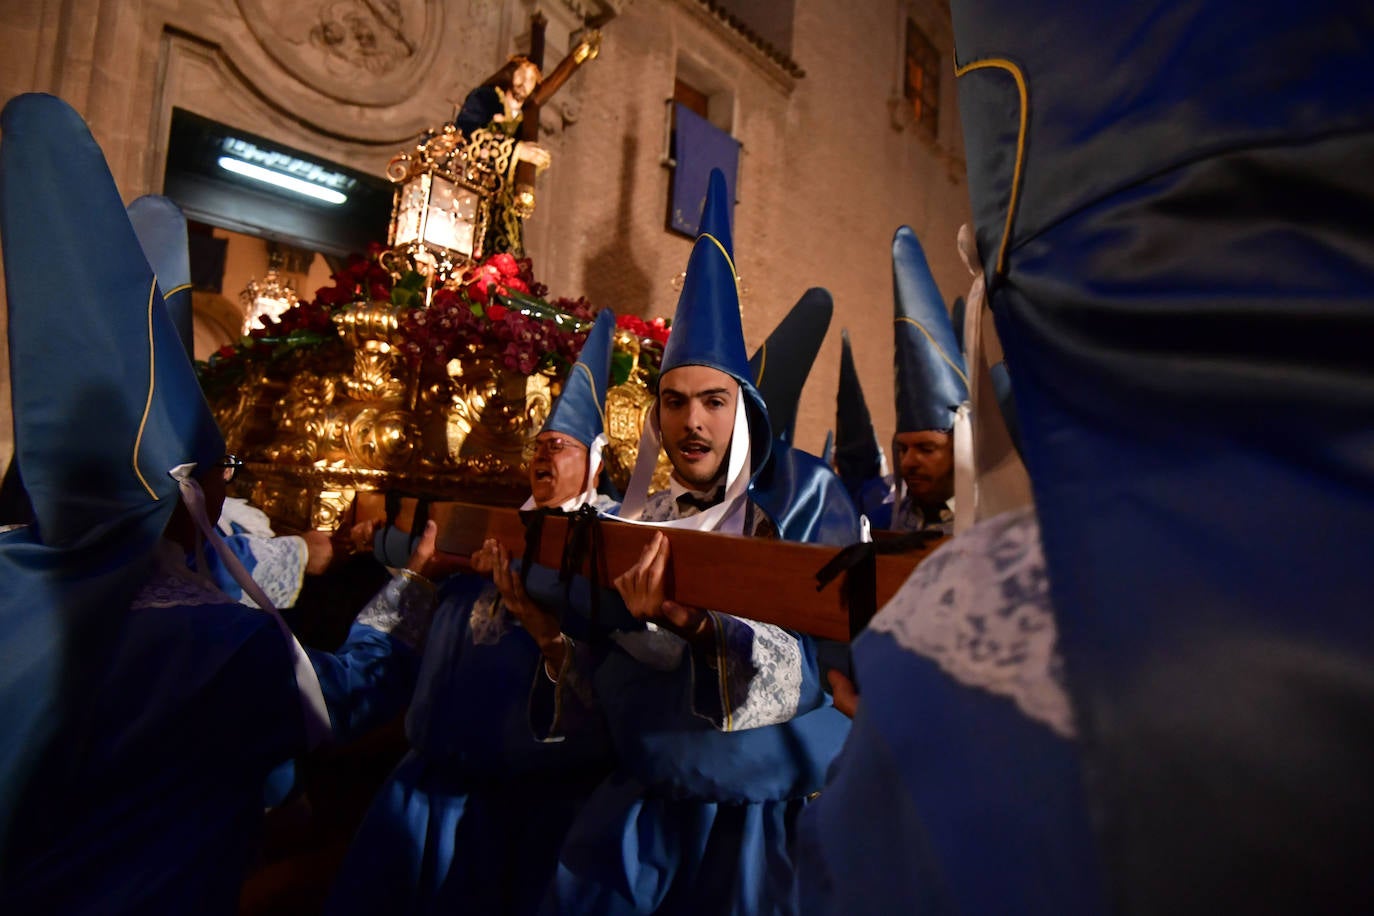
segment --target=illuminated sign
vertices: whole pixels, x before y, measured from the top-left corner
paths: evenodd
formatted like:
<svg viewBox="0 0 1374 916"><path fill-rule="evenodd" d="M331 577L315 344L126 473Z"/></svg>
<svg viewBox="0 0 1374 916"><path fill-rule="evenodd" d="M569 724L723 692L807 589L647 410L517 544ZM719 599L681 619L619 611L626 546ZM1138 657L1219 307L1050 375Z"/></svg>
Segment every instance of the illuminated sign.
<svg viewBox="0 0 1374 916"><path fill-rule="evenodd" d="M357 180L344 173L326 168L317 163L260 146L252 142L235 137L225 137L222 141L222 151L228 155L219 157L218 164L223 168L245 177L330 203L343 203L347 198L345 194L357 185Z"/></svg>

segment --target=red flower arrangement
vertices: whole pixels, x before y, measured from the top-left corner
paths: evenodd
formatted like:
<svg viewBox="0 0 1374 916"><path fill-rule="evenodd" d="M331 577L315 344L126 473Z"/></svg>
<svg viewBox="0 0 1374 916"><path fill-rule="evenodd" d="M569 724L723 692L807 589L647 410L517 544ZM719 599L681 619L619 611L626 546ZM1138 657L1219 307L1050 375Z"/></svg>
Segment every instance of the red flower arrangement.
<svg viewBox="0 0 1374 916"><path fill-rule="evenodd" d="M666 344L669 334L669 323L659 316L648 321L632 315L618 315L616 325L620 328L627 329L641 338L655 341L661 346Z"/></svg>
<svg viewBox="0 0 1374 916"><path fill-rule="evenodd" d="M528 375L546 368L564 368L574 362L597 310L583 298L543 300L548 288L535 280L531 260L498 252L465 271L457 283L434 291L427 302L423 278L413 272L396 280L378 259L387 249L374 242L366 256L355 255L332 277L333 285L318 289L312 302L302 302L234 344L223 346L207 361L196 366L208 393L241 381L248 362L278 360L297 348L343 347L332 320L336 312L354 302L385 300L403 309L399 322L401 354L417 368L427 363L440 366L477 348L496 354L507 369ZM651 371L656 367L668 335L668 325L661 317L647 322L634 316L619 316L617 324L641 337L641 365ZM624 381L619 370L615 382Z"/></svg>

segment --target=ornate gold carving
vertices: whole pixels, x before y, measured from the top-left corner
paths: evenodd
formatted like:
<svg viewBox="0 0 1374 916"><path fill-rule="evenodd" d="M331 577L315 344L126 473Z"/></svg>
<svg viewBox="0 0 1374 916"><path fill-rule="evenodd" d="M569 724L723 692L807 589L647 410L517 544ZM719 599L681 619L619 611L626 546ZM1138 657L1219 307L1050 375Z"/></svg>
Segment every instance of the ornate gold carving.
<svg viewBox="0 0 1374 916"><path fill-rule="evenodd" d="M341 380L348 397L360 401L400 401L406 393L406 384L402 376L403 366L394 347L399 340L397 309L386 302L347 305L334 319L342 336L354 349L354 361L352 373Z"/></svg>
<svg viewBox="0 0 1374 916"><path fill-rule="evenodd" d="M638 337L622 328L615 333L616 348L631 353L632 364L627 380L623 383L612 387L607 391L606 414L608 446L605 457L607 472L618 488L623 492L628 484L636 462L641 434L655 399L647 384L648 373L639 366L640 344ZM666 456L660 451L650 490L655 491L668 488L672 468Z"/></svg>

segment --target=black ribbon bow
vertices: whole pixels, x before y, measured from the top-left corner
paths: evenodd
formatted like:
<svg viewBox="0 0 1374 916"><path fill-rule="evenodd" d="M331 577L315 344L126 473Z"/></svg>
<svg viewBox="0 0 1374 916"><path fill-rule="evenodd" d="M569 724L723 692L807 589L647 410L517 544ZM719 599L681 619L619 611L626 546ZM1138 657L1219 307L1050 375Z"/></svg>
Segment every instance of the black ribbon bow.
<svg viewBox="0 0 1374 916"><path fill-rule="evenodd" d="M842 549L816 573L818 592L842 573L847 573L841 589L849 613L850 639L854 639L868 624L876 613L876 559L878 555L892 555L923 548L931 541L944 536L937 529L926 529L895 537L867 543L856 543Z"/></svg>
<svg viewBox="0 0 1374 916"><path fill-rule="evenodd" d="M686 492L676 497L676 502L680 516L692 508L703 512L719 504L723 501L725 490L723 486L716 488L709 496L702 498L690 492Z"/></svg>

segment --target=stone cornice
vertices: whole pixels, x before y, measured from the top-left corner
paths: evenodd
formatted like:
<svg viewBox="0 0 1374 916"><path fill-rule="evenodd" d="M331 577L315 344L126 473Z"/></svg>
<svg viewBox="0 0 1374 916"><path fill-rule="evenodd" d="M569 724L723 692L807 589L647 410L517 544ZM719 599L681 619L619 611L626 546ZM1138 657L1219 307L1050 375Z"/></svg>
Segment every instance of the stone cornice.
<svg viewBox="0 0 1374 916"><path fill-rule="evenodd" d="M741 53L743 57L769 76L780 88L789 93L795 88L796 82L805 77L805 71L787 55L768 43L734 14L726 10L715 0L674 0L678 5L708 26Z"/></svg>

